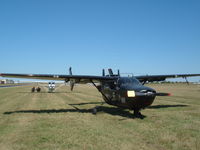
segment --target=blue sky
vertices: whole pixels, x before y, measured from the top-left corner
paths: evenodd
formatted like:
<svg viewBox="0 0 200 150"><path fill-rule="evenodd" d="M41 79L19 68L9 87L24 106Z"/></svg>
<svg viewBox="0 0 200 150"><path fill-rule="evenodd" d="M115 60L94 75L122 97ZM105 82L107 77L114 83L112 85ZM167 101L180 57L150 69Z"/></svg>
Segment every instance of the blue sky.
<svg viewBox="0 0 200 150"><path fill-rule="evenodd" d="M43 73L64 74L68 73L68 67L72 65L74 74L82 74L101 75L101 68L112 68L115 70L119 69L123 72L131 72L137 75L150 74L198 73L200 73L200 1L196 0L83 0L35 0L31 1L23 0L0 0L0 72L19 73Z"/></svg>

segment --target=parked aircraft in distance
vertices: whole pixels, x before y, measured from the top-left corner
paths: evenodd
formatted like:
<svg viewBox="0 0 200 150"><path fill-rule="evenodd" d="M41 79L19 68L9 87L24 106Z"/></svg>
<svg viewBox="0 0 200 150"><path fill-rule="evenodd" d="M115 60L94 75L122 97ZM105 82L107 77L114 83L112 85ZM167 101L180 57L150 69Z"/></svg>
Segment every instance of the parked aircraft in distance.
<svg viewBox="0 0 200 150"><path fill-rule="evenodd" d="M49 82L48 89L49 91L47 92L52 93L55 89L55 82Z"/></svg>

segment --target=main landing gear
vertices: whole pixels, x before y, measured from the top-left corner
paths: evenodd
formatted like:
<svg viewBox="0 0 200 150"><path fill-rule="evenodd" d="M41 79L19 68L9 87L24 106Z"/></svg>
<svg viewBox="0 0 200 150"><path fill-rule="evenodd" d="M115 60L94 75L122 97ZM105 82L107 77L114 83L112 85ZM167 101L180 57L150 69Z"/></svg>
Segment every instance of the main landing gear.
<svg viewBox="0 0 200 150"><path fill-rule="evenodd" d="M98 111L98 108L102 106L104 103L102 101L101 106L97 106L93 108L92 109L92 114L96 115Z"/></svg>
<svg viewBox="0 0 200 150"><path fill-rule="evenodd" d="M96 107L92 109L92 114L96 115L97 113L97 107Z"/></svg>

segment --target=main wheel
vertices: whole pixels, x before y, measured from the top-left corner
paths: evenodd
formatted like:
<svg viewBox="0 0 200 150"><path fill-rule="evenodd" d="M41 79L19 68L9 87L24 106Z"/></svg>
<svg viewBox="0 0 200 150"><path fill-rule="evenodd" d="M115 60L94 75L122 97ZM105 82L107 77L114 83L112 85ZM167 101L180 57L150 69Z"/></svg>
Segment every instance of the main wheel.
<svg viewBox="0 0 200 150"><path fill-rule="evenodd" d="M92 111L92 112L95 116L97 113L97 108L93 108Z"/></svg>

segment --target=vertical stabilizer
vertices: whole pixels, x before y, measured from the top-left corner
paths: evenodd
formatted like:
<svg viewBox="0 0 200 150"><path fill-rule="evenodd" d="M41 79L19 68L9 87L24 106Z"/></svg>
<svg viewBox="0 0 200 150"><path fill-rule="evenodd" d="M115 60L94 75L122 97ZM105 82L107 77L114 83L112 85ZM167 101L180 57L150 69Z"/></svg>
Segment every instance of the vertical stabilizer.
<svg viewBox="0 0 200 150"><path fill-rule="evenodd" d="M69 71L69 75L72 75L72 68L70 66Z"/></svg>
<svg viewBox="0 0 200 150"><path fill-rule="evenodd" d="M118 68L118 76L120 76L120 70Z"/></svg>
<svg viewBox="0 0 200 150"><path fill-rule="evenodd" d="M102 72L102 76L105 76L105 69L103 69Z"/></svg>

